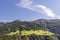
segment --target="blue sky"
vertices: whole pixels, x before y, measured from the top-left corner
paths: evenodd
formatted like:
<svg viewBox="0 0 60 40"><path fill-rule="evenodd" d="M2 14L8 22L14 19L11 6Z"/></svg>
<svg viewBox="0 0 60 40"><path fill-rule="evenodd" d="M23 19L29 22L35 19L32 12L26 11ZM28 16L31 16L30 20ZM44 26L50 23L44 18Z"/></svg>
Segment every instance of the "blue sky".
<svg viewBox="0 0 60 40"><path fill-rule="evenodd" d="M44 18L42 19L58 19L56 18L60 19L60 0L0 0L0 21L12 21L17 19L25 21L30 21L40 19Z"/></svg>

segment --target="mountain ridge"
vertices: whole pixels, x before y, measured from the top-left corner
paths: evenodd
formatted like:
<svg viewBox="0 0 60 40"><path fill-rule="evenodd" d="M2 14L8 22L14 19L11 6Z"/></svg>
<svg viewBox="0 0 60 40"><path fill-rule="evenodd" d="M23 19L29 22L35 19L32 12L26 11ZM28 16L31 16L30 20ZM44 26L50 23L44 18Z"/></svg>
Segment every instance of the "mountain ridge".
<svg viewBox="0 0 60 40"><path fill-rule="evenodd" d="M54 19L50 20L44 19L37 19L39 20L29 21L25 21L17 20L10 22L5 22L7 23L3 22L0 22L0 33L6 32L5 33L15 32L17 29L21 31L25 30L29 31L30 30L44 30L49 31L55 34L57 34L55 35L59 38L60 38L59 34L60 36L60 30L59 32L60 28L60 19ZM2 33L2 35L3 35L3 34Z"/></svg>

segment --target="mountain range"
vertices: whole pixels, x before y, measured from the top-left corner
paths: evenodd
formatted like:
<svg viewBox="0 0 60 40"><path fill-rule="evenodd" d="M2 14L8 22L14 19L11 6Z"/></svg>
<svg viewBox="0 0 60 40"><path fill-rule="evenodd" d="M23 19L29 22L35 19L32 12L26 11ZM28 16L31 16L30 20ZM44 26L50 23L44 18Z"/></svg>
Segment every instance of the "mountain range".
<svg viewBox="0 0 60 40"><path fill-rule="evenodd" d="M25 30L29 30L27 31L32 30L42 30L49 31L55 34L56 37L55 38L57 37L57 39L54 39L55 40L60 40L60 19L49 19L51 20L43 19L37 19L39 20L29 21L25 21L17 20L10 22L0 22L0 35L3 35L3 36L5 35L1 33L6 33L15 32L17 29L21 31ZM48 40L48 39L44 39L43 38L43 36L41 40ZM38 39L34 39L34 35L33 38L33 40L36 40ZM49 39L50 40L53 40L53 39ZM52 36L51 38L53 38ZM1 37L2 36L0 36L0 37ZM36 36L35 35L35 37L36 37ZM1 38L1 40L2 40L2 39ZM13 39L12 38L12 40L13 40ZM23 40L24 40L24 39L23 38ZM27 40L27 39L26 38L26 40ZM29 38L29 40L30 40L30 39Z"/></svg>

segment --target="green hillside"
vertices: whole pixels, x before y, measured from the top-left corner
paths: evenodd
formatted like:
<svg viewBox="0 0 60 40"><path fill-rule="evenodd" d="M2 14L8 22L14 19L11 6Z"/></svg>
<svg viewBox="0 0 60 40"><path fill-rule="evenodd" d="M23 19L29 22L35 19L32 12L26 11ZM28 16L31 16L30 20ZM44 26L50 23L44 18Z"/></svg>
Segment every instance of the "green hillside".
<svg viewBox="0 0 60 40"><path fill-rule="evenodd" d="M54 30L55 25L57 28L57 24L59 25L58 23L54 22L49 21L49 23L47 20L43 19L40 20L30 21L29 22L17 20L12 22L7 22L3 23L5 22L0 22L0 40L60 40L60 34L57 33L59 32L55 33L53 32L55 31L51 31ZM55 24L53 23L57 23L56 24ZM52 28L53 29L51 29L51 28Z"/></svg>

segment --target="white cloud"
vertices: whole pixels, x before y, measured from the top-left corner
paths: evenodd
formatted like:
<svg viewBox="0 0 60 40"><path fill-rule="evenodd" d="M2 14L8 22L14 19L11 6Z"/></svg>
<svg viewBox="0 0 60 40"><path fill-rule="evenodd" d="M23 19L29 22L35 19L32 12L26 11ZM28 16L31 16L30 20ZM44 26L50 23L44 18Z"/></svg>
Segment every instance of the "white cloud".
<svg viewBox="0 0 60 40"><path fill-rule="evenodd" d="M33 5L32 6L33 2L29 0L21 0L21 2L17 4L17 6L29 9L31 9L31 8Z"/></svg>
<svg viewBox="0 0 60 40"><path fill-rule="evenodd" d="M55 17L58 19L60 19L60 16Z"/></svg>
<svg viewBox="0 0 60 40"><path fill-rule="evenodd" d="M42 5L38 5L39 9L40 7L46 15L52 17L56 17L56 15L51 9L46 7L47 6Z"/></svg>
<svg viewBox="0 0 60 40"><path fill-rule="evenodd" d="M54 18L56 17L56 14L49 8L43 5L37 4L36 4L31 0L21 0L17 5L17 6L25 8L39 13L42 13L47 16Z"/></svg>

